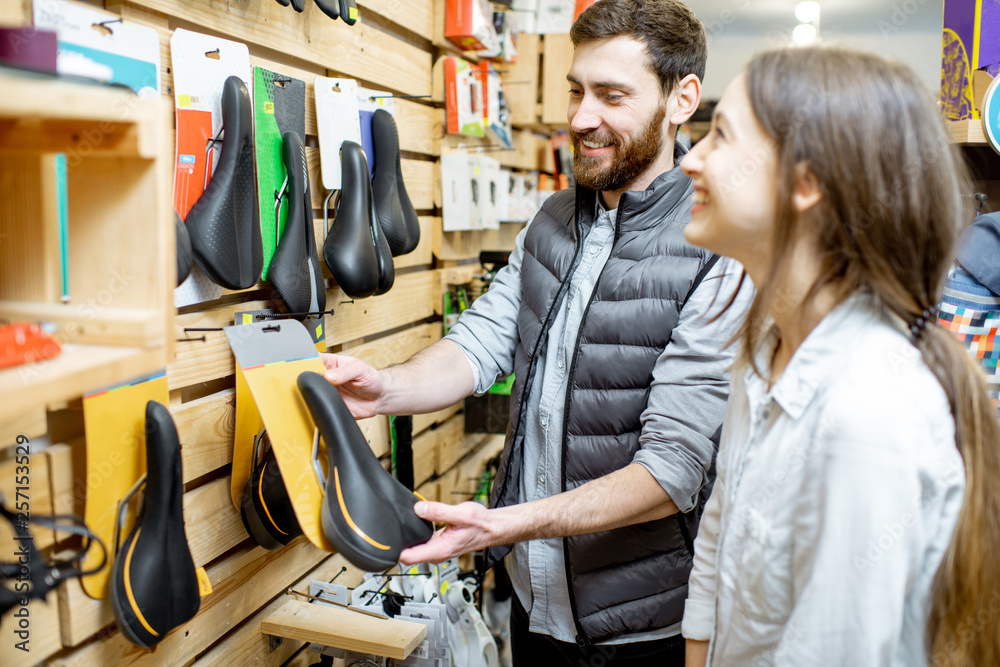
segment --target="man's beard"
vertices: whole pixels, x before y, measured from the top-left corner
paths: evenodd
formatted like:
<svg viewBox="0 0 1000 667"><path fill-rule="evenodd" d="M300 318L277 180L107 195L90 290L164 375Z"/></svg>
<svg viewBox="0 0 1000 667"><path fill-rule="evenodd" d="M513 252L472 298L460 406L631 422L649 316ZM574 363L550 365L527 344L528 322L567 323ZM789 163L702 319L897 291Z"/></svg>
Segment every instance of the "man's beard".
<svg viewBox="0 0 1000 667"><path fill-rule="evenodd" d="M630 140L623 140L618 136L596 130L584 135L571 131L574 153L573 166L576 183L600 192L621 190L632 183L660 154L662 146L662 125L665 119L665 108L661 106L643 128ZM583 156L580 143L585 140L593 143L608 144L614 147L610 165L602 166L603 158Z"/></svg>

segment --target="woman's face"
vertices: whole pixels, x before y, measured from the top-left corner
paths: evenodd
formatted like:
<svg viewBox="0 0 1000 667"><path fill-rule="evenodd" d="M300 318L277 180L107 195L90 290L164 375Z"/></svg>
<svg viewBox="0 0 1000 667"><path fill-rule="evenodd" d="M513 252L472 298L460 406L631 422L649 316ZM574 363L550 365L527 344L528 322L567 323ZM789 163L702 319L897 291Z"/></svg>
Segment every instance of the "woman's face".
<svg viewBox="0 0 1000 667"><path fill-rule="evenodd" d="M753 113L746 89L745 77L741 75L731 82L715 109L711 130L682 160L681 168L694 182L694 189L691 223L686 227L685 236L689 242L740 261L755 280L764 275L770 263L771 241L775 223L775 205L777 185L777 162L776 146L760 125Z"/></svg>

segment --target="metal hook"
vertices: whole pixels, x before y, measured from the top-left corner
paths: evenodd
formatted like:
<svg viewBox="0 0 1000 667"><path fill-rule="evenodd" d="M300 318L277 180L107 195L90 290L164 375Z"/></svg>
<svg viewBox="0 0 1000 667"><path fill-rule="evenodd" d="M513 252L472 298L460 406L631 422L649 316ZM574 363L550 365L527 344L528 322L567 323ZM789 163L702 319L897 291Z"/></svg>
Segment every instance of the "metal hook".
<svg viewBox="0 0 1000 667"><path fill-rule="evenodd" d="M131 500L139 490L146 483L146 475L143 475L133 486L122 500L118 504L116 516L114 535L114 547L113 552L117 555L120 544L120 536L121 528L125 521L128 505Z"/></svg>
<svg viewBox="0 0 1000 667"><path fill-rule="evenodd" d="M390 94L386 95L380 95L370 96L368 101L373 101L377 99L391 98L402 99L416 99L429 98L433 96L431 94L421 95L399 95Z"/></svg>
<svg viewBox="0 0 1000 667"><path fill-rule="evenodd" d="M274 207L275 213L275 240L276 246L280 241L281 236L280 231L280 222L279 220L281 203L287 188L289 179L287 174L279 190L275 191L274 195L275 199L275 203Z"/></svg>
<svg viewBox="0 0 1000 667"><path fill-rule="evenodd" d="M315 427L311 456L312 465L320 487L325 493L326 489L326 480L323 473L322 466L319 460L319 448L320 436L319 429Z"/></svg>
<svg viewBox="0 0 1000 667"><path fill-rule="evenodd" d="M206 336L203 335L198 337L191 337L175 339L175 342L207 342Z"/></svg>
<svg viewBox="0 0 1000 667"><path fill-rule="evenodd" d="M280 325L270 325L262 328L263 333L264 332L271 332L269 331L280 332L280 329L281 331Z"/></svg>
<svg viewBox="0 0 1000 667"><path fill-rule="evenodd" d="M205 166L205 177L203 187L207 188L210 176L209 157L210 153L214 150L215 145L223 141L222 137L224 133L224 126L220 126L220 128L212 138L207 141L205 156L206 161Z"/></svg>
<svg viewBox="0 0 1000 667"><path fill-rule="evenodd" d="M331 309L323 311L314 311L298 312L284 313L268 314L260 313L255 315L255 318L259 321L264 321L272 319L283 319L291 317L317 317L327 315L334 316L334 309Z"/></svg>
<svg viewBox="0 0 1000 667"><path fill-rule="evenodd" d="M329 220L329 203L334 194L341 192L338 190L330 190L327 195L324 201L323 211L324 219L324 228L328 234L330 227ZM338 199L336 206L339 205L339 194Z"/></svg>

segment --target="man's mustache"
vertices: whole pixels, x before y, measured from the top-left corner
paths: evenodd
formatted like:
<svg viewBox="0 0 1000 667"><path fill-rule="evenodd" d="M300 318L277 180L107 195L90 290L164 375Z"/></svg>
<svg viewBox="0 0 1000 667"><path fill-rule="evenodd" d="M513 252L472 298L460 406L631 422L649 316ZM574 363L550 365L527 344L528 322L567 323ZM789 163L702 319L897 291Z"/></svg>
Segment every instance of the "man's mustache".
<svg viewBox="0 0 1000 667"><path fill-rule="evenodd" d="M598 131L593 131L585 134L581 134L571 131L571 137L576 147L583 141L587 141L592 143L607 144L618 147L621 143L617 137L611 134L605 133Z"/></svg>

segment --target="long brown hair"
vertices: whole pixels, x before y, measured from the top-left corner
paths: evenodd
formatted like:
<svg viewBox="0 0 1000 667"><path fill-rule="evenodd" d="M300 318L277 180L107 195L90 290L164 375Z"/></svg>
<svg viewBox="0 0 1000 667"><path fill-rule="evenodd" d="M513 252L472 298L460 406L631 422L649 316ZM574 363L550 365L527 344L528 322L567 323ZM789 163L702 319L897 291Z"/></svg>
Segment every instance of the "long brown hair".
<svg viewBox="0 0 1000 667"><path fill-rule="evenodd" d="M773 267L760 284L742 331L741 362L748 363L764 332L768 305L776 297L777 279L786 269L793 241L806 230L821 250L821 270L805 301L826 287L841 299L862 288L873 294L883 306L921 332L913 342L946 393L954 417L957 444L964 462L967 489L953 538L936 575L926 635L929 663L936 665L1000 665L1000 421L988 397L982 373L953 335L932 323L921 331L919 322L938 305L958 234L971 215L965 194L972 191L963 161L947 138L942 119L924 85L908 67L853 50L812 47L768 52L757 55L747 67L746 84L754 114L775 143L778 159L777 218ZM822 190L820 203L798 216L790 201L798 170L803 164L814 174Z"/></svg>

